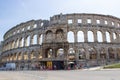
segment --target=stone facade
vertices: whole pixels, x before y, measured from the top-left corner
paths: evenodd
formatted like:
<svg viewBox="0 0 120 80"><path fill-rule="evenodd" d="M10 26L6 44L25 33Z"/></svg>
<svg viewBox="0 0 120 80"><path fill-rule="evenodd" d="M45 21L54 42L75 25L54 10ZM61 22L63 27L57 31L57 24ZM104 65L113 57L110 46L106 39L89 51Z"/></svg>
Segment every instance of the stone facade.
<svg viewBox="0 0 120 80"><path fill-rule="evenodd" d="M18 69L22 68L26 68L28 69L34 66L38 66L38 67L42 65L49 67L53 67L55 65L61 69L61 68L65 68L71 64L74 64L80 66L84 66L84 67L108 64L114 62L119 61L120 57L120 44L119 46L120 40L120 19L116 17L108 15L94 14L58 14L60 15L55 15L52 17L50 17L50 20L33 20L23 23L20 24L14 27L5 33L4 37L3 48L2 56L2 60L1 64L9 63L12 62L16 63Z"/></svg>

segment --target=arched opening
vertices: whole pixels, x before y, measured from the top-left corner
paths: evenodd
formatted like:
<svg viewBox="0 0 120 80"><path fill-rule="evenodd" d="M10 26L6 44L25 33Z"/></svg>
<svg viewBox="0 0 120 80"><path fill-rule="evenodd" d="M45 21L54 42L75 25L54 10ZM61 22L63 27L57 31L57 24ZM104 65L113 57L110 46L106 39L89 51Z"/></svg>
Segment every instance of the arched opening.
<svg viewBox="0 0 120 80"><path fill-rule="evenodd" d="M41 33L40 40L40 46L42 44L43 40L43 35Z"/></svg>
<svg viewBox="0 0 120 80"><path fill-rule="evenodd" d="M31 26L29 26L28 25L27 30L30 30Z"/></svg>
<svg viewBox="0 0 120 80"><path fill-rule="evenodd" d="M117 48L116 53L117 51L117 59L120 60L120 48Z"/></svg>
<svg viewBox="0 0 120 80"><path fill-rule="evenodd" d="M117 37L116 33L113 33L113 39L114 41L118 38Z"/></svg>
<svg viewBox="0 0 120 80"><path fill-rule="evenodd" d="M34 24L33 28L37 28L37 24Z"/></svg>
<svg viewBox="0 0 120 80"><path fill-rule="evenodd" d="M87 37L88 35L88 42L94 42L94 35L92 31L88 31Z"/></svg>
<svg viewBox="0 0 120 80"><path fill-rule="evenodd" d="M77 36L78 42L84 42L84 35L83 31L78 31Z"/></svg>
<svg viewBox="0 0 120 80"><path fill-rule="evenodd" d="M17 59L17 53L13 54L13 60L16 61Z"/></svg>
<svg viewBox="0 0 120 80"><path fill-rule="evenodd" d="M97 59L97 53L95 49L91 47L91 48L88 49L90 55L90 59Z"/></svg>
<svg viewBox="0 0 120 80"><path fill-rule="evenodd" d="M86 57L85 53L85 49L84 48L80 48L82 49L79 49L79 57L80 61L81 59L85 59Z"/></svg>
<svg viewBox="0 0 120 80"><path fill-rule="evenodd" d="M106 33L106 40L107 42L111 42L110 38L110 34L107 30Z"/></svg>
<svg viewBox="0 0 120 80"><path fill-rule="evenodd" d="M114 53L114 49L110 47L111 48L108 48L109 57L110 59L114 59L115 58Z"/></svg>
<svg viewBox="0 0 120 80"><path fill-rule="evenodd" d="M21 47L25 46L24 45L24 38L22 38L21 43Z"/></svg>
<svg viewBox="0 0 120 80"><path fill-rule="evenodd" d="M37 58L42 59L43 58L42 55L41 51L40 53L39 51L39 57Z"/></svg>
<svg viewBox="0 0 120 80"><path fill-rule="evenodd" d="M71 60L75 60L75 50L73 48L69 48L68 53L68 59Z"/></svg>
<svg viewBox="0 0 120 80"><path fill-rule="evenodd" d="M15 47L14 48L15 42L14 40L12 43L12 49L16 48Z"/></svg>
<svg viewBox="0 0 120 80"><path fill-rule="evenodd" d="M53 38L53 32L50 30L49 29L46 33L46 40L47 42L51 42Z"/></svg>
<svg viewBox="0 0 120 80"><path fill-rule="evenodd" d="M18 55L18 60L22 60L22 54L21 51Z"/></svg>
<svg viewBox="0 0 120 80"><path fill-rule="evenodd" d="M35 53L35 51L32 51L30 54L30 59L32 60L36 58Z"/></svg>
<svg viewBox="0 0 120 80"><path fill-rule="evenodd" d="M12 61L12 54L10 54L10 61Z"/></svg>
<svg viewBox="0 0 120 80"><path fill-rule="evenodd" d="M17 39L16 42L16 48L20 47L19 46L19 39Z"/></svg>
<svg viewBox="0 0 120 80"><path fill-rule="evenodd" d="M61 42L62 40L63 42L64 34L62 29L58 29L56 32L56 37L57 41Z"/></svg>
<svg viewBox="0 0 120 80"><path fill-rule="evenodd" d="M33 38L33 44L37 44L37 35L34 35Z"/></svg>
<svg viewBox="0 0 120 80"><path fill-rule="evenodd" d="M57 52L56 57L59 58L64 58L64 49L62 48L58 49Z"/></svg>
<svg viewBox="0 0 120 80"><path fill-rule="evenodd" d="M98 42L103 42L102 32L101 31L97 31L97 38Z"/></svg>
<svg viewBox="0 0 120 80"><path fill-rule="evenodd" d="M70 30L67 34L67 41L70 43L74 43L74 33L71 31Z"/></svg>
<svg viewBox="0 0 120 80"><path fill-rule="evenodd" d="M30 46L30 36L27 36L26 45L26 46Z"/></svg>
<svg viewBox="0 0 120 80"><path fill-rule="evenodd" d="M24 54L24 60L28 60L28 55L26 51Z"/></svg>
<svg viewBox="0 0 120 80"><path fill-rule="evenodd" d="M100 51L100 57L102 60L106 59L106 53L105 48L102 47L99 51Z"/></svg>
<svg viewBox="0 0 120 80"><path fill-rule="evenodd" d="M52 58L53 52L54 51L50 48L48 49L47 50L45 54L45 58Z"/></svg>

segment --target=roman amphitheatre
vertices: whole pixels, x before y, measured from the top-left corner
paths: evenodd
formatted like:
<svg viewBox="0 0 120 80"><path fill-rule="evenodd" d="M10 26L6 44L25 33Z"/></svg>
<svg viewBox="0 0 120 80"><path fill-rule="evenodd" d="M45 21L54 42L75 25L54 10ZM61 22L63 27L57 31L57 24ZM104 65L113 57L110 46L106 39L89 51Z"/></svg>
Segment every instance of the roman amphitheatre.
<svg viewBox="0 0 120 80"><path fill-rule="evenodd" d="M43 19L36 20L32 20L18 24L9 30L4 34L3 48L1 61L1 65L3 65L7 63L15 63L18 70L25 69L40 69L41 67L49 69L66 69L69 67L73 70L76 66L81 68L86 67L90 67L94 66L110 64L110 63L114 63L120 60L120 19L116 17L110 15L96 14L81 13L67 14L62 14L54 15L49 19L51 20L41 20Z"/></svg>

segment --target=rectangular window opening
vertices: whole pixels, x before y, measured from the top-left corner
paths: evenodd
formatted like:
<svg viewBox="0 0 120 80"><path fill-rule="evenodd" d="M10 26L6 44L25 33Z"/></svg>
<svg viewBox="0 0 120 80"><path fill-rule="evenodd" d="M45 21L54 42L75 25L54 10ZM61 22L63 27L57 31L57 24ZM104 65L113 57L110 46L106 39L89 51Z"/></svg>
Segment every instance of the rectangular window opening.
<svg viewBox="0 0 120 80"><path fill-rule="evenodd" d="M73 23L72 19L68 19L68 24L72 24Z"/></svg>
<svg viewBox="0 0 120 80"><path fill-rule="evenodd" d="M78 23L82 23L82 19L78 19Z"/></svg>
<svg viewBox="0 0 120 80"><path fill-rule="evenodd" d="M91 23L91 19L87 19L87 23L91 24L89 23Z"/></svg>
<svg viewBox="0 0 120 80"><path fill-rule="evenodd" d="M96 23L99 24L100 24L100 20L96 20Z"/></svg>

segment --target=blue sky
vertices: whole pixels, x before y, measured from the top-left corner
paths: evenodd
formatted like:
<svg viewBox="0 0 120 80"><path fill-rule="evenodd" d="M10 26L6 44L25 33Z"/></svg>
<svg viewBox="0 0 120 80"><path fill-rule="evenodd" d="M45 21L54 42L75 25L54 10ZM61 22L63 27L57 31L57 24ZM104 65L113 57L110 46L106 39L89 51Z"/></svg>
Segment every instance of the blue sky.
<svg viewBox="0 0 120 80"><path fill-rule="evenodd" d="M23 22L29 21L29 20L33 19L37 20L38 19L48 19L52 16L56 14L60 14L61 13L65 14L70 13L95 13L108 15L112 15L120 18L120 1L118 0L0 0L0 41L3 40L3 36L7 30L8 31L11 28Z"/></svg>

